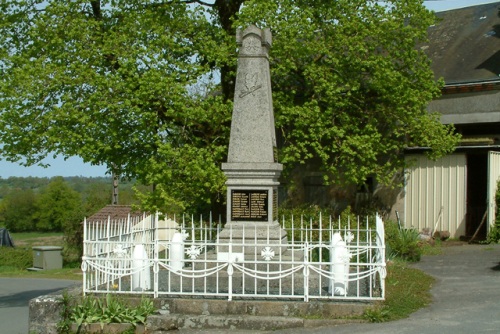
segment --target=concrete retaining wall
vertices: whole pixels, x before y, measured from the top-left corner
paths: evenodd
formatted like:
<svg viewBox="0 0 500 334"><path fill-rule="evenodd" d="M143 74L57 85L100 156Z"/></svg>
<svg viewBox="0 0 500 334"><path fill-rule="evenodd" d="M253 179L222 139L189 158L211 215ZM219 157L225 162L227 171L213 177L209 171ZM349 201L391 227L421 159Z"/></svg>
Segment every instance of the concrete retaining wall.
<svg viewBox="0 0 500 334"><path fill-rule="evenodd" d="M298 301L235 300L231 301L223 300L171 298L161 298L153 300L159 313L149 317L145 326L140 328L140 332L155 333L183 328L267 330L302 327L323 326L327 323L339 321L345 322L347 318L359 318L363 314L364 310L373 304L362 302L347 302L315 301L306 302ZM48 334L57 334L57 325L61 320L62 303L63 291L52 295L41 296L33 299L29 302L29 333ZM97 333L90 328L96 329L99 334L102 327L95 326L86 328L89 333ZM130 298L131 305L140 302L140 297ZM81 290L67 291L74 296L81 295ZM318 319L313 321L307 319Z"/></svg>

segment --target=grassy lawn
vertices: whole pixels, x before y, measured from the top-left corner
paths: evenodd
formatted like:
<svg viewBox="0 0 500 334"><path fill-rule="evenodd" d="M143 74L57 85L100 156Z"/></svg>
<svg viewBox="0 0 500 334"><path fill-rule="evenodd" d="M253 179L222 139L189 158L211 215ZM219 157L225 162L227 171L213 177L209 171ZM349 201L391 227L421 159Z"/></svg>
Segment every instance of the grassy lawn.
<svg viewBox="0 0 500 334"><path fill-rule="evenodd" d="M10 233L12 239L14 243L15 247L25 247L30 248L33 246L63 246L63 233L52 233L30 232L23 232L21 233Z"/></svg>
<svg viewBox="0 0 500 334"><path fill-rule="evenodd" d="M36 271L29 271L25 269L21 269L15 264L24 263L31 268L33 261L33 254L32 247L37 246L63 246L63 233L57 233L23 232L25 233L10 233L15 246L12 250L11 248L0 249L2 259L0 259L0 277L44 278L63 279L78 280L82 280L82 273L80 268L67 268Z"/></svg>
<svg viewBox="0 0 500 334"><path fill-rule="evenodd" d="M372 322L392 321L408 317L412 313L430 304L432 297L429 291L436 279L417 269L409 267L405 262L396 261L389 264L387 268L386 289L386 296L385 300L366 312L365 319Z"/></svg>
<svg viewBox="0 0 500 334"><path fill-rule="evenodd" d="M60 279L75 280L82 280L82 272L80 268L67 268L46 270L36 271L20 270L14 267L0 266L0 277L36 278Z"/></svg>

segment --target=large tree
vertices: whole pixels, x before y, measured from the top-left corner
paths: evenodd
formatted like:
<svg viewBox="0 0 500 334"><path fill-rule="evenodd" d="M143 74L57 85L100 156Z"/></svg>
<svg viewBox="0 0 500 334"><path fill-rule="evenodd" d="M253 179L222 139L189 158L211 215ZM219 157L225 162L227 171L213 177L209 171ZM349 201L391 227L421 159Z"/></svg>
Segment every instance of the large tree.
<svg viewBox="0 0 500 334"><path fill-rule="evenodd" d="M0 201L0 225L3 225L12 232L23 232L35 230L35 224L34 215L36 212L36 208L35 204L36 196L32 189L17 189L11 191L7 196Z"/></svg>
<svg viewBox="0 0 500 334"><path fill-rule="evenodd" d="M415 46L426 39L426 31L436 18L417 0L380 2L367 0L194 0L24 1L0 0L0 143L1 157L34 165L48 154L76 155L93 164L104 164L125 177L134 177L143 183L156 185L154 193L142 199L152 208L168 205L193 206L220 200L224 182L220 167L226 156L234 85L236 55L235 30L253 23L272 29L274 42L271 52L271 73L276 123L281 139L280 159L289 170L297 164L315 163L331 181L358 184L370 175L388 183L403 163L402 152L406 146L426 146L433 158L449 152L457 141L451 128L441 125L437 116L428 114L425 109L427 103L439 94L439 82L434 81L427 56Z"/></svg>
<svg viewBox="0 0 500 334"><path fill-rule="evenodd" d="M71 188L62 177L56 177L51 180L47 187L42 190L35 203L36 209L34 216L36 230L41 231L65 231L67 227L76 224L80 224L83 219L82 202L80 194Z"/></svg>

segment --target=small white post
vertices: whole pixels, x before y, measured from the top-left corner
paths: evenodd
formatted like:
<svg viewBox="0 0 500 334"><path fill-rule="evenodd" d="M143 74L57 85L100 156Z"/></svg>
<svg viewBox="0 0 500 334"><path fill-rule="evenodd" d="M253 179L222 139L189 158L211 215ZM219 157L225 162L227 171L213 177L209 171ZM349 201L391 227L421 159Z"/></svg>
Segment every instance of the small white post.
<svg viewBox="0 0 500 334"><path fill-rule="evenodd" d="M184 247L185 249L184 242L184 233L180 232L175 232L173 236L171 241L170 252L170 266L172 267L172 271L176 272L182 270L184 263Z"/></svg>
<svg viewBox="0 0 500 334"><path fill-rule="evenodd" d="M150 290L151 288L150 270L148 256L145 248L143 244L139 244L134 247L133 256L132 266L133 270L132 279L132 291L141 291Z"/></svg>
<svg viewBox="0 0 500 334"><path fill-rule="evenodd" d="M339 232L337 232L332 235L330 246L330 270L331 278L329 284L329 293L333 295L346 295L348 290L348 281L350 260L349 259L350 255L345 242L343 241L341 236Z"/></svg>

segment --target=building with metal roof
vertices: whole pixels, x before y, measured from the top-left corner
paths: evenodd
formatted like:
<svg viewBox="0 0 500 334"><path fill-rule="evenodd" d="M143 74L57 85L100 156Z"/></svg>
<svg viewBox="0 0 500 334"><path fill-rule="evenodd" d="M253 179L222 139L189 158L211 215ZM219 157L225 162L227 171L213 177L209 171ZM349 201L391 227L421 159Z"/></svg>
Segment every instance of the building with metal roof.
<svg viewBox="0 0 500 334"><path fill-rule="evenodd" d="M413 166L407 170L405 188L398 203L394 208L403 212L402 219L406 227L414 227L419 229L442 230L450 231L453 237L459 237L484 239L495 218L495 195L497 182L500 176L500 2L486 4L437 13L440 19L439 23L429 28L429 43L420 46L431 58L436 79L443 78L445 82L442 92L442 97L431 102L428 108L429 112L441 113L441 123L454 125L457 132L462 133L462 141L454 153L436 161L431 161L421 154L425 148L408 149L408 158L414 162Z"/></svg>

